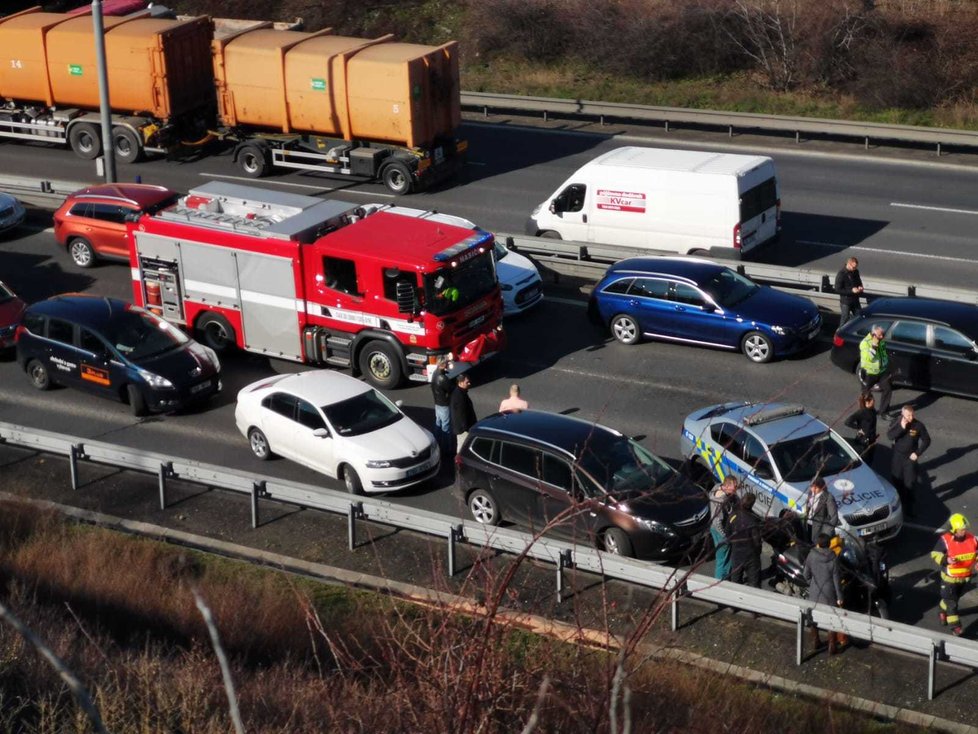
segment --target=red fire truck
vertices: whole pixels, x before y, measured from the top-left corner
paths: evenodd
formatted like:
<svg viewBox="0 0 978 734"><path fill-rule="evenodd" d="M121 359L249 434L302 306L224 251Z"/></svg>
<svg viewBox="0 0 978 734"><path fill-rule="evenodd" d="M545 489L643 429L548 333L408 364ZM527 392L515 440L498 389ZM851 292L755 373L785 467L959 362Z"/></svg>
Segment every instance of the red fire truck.
<svg viewBox="0 0 978 734"><path fill-rule="evenodd" d="M455 226L432 218L397 214L397 207L371 207L222 182L212 182L191 191L171 207L128 224L134 301L196 333L198 339L218 352L235 344L243 350L311 364L350 367L377 387L392 388L407 380L428 381L438 355L449 354L458 361L476 363L503 348L501 293L496 279L492 233Z"/></svg>

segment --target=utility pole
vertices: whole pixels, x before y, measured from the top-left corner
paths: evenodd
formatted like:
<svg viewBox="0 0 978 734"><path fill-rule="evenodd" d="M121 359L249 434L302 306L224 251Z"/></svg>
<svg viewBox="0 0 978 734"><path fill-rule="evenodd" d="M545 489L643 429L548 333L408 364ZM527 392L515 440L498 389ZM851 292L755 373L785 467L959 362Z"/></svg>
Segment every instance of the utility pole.
<svg viewBox="0 0 978 734"><path fill-rule="evenodd" d="M113 183L117 181L116 174L114 152L114 143L112 134L111 113L109 103L109 94L105 48L104 27L101 0L92 0L92 11L97 62L97 68L103 149L105 183Z"/></svg>

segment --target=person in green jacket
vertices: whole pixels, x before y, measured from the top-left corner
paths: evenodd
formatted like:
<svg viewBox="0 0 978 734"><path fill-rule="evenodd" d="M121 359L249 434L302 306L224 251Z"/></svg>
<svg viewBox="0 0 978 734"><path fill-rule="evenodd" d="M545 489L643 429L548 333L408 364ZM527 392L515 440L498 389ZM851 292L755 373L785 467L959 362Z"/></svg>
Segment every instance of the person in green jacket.
<svg viewBox="0 0 978 734"><path fill-rule="evenodd" d="M860 343L859 349L860 355L859 377L863 387L864 392L868 393L877 385L880 391L879 409L881 414L888 414L892 395L892 376L889 369L889 359L884 338L884 328L875 323Z"/></svg>

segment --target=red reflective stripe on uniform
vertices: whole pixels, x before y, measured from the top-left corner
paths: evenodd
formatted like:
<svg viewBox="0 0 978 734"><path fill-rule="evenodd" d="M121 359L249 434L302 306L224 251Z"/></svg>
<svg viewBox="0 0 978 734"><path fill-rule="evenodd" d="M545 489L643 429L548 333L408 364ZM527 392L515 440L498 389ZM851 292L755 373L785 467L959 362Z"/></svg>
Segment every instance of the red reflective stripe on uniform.
<svg viewBox="0 0 978 734"><path fill-rule="evenodd" d="M952 533L945 533L942 537L947 548L945 573L950 577L956 579L966 579L971 577L978 548L978 539L973 535L969 533L961 540L957 540Z"/></svg>

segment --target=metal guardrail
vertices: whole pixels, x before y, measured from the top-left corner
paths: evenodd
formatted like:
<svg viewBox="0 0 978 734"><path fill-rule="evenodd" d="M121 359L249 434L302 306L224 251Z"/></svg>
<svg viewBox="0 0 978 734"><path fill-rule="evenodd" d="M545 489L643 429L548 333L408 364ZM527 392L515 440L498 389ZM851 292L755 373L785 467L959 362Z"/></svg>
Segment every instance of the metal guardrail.
<svg viewBox="0 0 978 734"><path fill-rule="evenodd" d="M575 277L593 283L597 282L610 264L629 257L648 256L659 257L668 255L662 252L637 248L567 241L502 233L497 233L497 238L516 251L532 257L538 265L558 276ZM800 290L812 298L838 303L838 295L834 289L835 272L831 272L745 261L729 261L719 260L757 282L791 290ZM941 285L916 283L871 277L863 278L864 296L871 298L893 296L934 298L978 305L978 290L957 289Z"/></svg>
<svg viewBox="0 0 978 734"><path fill-rule="evenodd" d="M861 122L816 118L639 105L635 104L469 92L462 91L461 102L464 108L479 110L487 117L490 109L541 113L545 122L551 114L558 116L596 118L602 125L608 119L662 122L667 132L677 123L713 128L727 129L730 137L737 131L754 130L794 134L796 142L800 142L802 135L823 135L863 139L866 149L872 140L935 145L937 154L941 156L942 146L978 147L978 132L957 129Z"/></svg>
<svg viewBox="0 0 978 734"><path fill-rule="evenodd" d="M56 209L64 200L67 195L90 184L73 181L53 180L31 180L20 176L0 175L0 191L14 195L24 203L46 209Z"/></svg>
<svg viewBox="0 0 978 734"><path fill-rule="evenodd" d="M167 482L174 479L250 495L253 528L259 525L260 501L272 500L347 516L349 549L356 548L357 522L365 520L411 530L447 540L448 574L456 574L455 550L460 542L528 556L557 565L557 601L563 597L563 570L573 568L667 593L671 602L671 622L674 632L679 626L679 601L688 598L751 612L796 624L796 664L803 664L803 629L809 620L823 630L840 632L896 650L922 655L928 658L928 699L934 699L936 667L939 660L978 669L978 642L830 607L760 589L756 589L692 573L688 574L668 566L610 555L588 547L555 540L534 538L531 534L507 528L489 527L447 515L409 508L372 497L358 497L312 485L279 480L194 461L172 458L161 454L0 422L0 443L68 457L71 487L78 490L78 461L85 461L154 474L158 477L160 508L167 508Z"/></svg>

